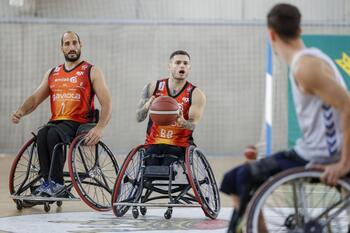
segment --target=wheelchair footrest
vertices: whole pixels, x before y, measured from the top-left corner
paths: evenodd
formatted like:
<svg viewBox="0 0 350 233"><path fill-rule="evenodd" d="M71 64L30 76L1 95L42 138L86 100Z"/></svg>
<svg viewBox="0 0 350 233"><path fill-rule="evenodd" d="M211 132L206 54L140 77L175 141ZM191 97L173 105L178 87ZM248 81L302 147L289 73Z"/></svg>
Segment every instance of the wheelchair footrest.
<svg viewBox="0 0 350 233"><path fill-rule="evenodd" d="M149 165L151 166L146 166L145 169L144 173L144 177L151 178L169 179L170 173L170 167L168 166L157 166Z"/></svg>
<svg viewBox="0 0 350 233"><path fill-rule="evenodd" d="M31 201L50 202L53 201L80 201L80 198L75 198L75 197L70 198L58 197L42 197L30 195L26 196L22 196L12 195L9 197L15 200L30 201Z"/></svg>

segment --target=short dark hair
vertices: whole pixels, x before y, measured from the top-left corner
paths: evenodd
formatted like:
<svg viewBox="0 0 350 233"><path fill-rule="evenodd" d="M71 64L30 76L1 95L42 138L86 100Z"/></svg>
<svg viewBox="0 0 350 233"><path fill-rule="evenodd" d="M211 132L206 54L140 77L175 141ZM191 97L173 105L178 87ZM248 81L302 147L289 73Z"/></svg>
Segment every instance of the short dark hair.
<svg viewBox="0 0 350 233"><path fill-rule="evenodd" d="M80 45L80 38L78 34L76 32L72 31L67 31L63 33L61 37L61 46L63 46L63 39L64 35L68 33L72 33L76 35L79 43Z"/></svg>
<svg viewBox="0 0 350 233"><path fill-rule="evenodd" d="M290 4L282 3L274 6L269 12L267 16L267 21L268 27L272 29L280 36L282 40L288 41L290 39L294 39L300 36L301 29L300 31L301 14L297 7Z"/></svg>
<svg viewBox="0 0 350 233"><path fill-rule="evenodd" d="M170 55L169 60L171 60L174 56L179 55L184 55L188 56L189 59L191 59L190 56L186 51L182 50L179 50L175 51Z"/></svg>

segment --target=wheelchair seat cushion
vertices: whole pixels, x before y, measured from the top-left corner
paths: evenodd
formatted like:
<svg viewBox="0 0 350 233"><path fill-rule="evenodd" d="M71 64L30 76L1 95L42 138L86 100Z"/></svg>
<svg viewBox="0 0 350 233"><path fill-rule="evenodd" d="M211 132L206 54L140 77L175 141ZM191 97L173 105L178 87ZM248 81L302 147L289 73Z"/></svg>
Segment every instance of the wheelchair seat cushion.
<svg viewBox="0 0 350 233"><path fill-rule="evenodd" d="M150 178L161 179L169 179L170 173L170 167L168 166L157 166L149 165L151 166L146 166L145 169L144 173L144 177Z"/></svg>
<svg viewBox="0 0 350 233"><path fill-rule="evenodd" d="M96 126L96 123L88 123L80 125L76 133L76 135L81 135L79 134L87 133L93 128Z"/></svg>

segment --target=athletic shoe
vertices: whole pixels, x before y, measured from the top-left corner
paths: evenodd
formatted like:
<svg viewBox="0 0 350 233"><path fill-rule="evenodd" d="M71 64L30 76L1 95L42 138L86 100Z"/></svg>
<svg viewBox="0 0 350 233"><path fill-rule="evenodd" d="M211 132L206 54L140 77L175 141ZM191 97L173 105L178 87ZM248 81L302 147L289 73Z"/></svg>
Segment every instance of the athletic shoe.
<svg viewBox="0 0 350 233"><path fill-rule="evenodd" d="M41 196L41 193L47 189L49 185L49 183L50 182L46 181L43 180L42 184L35 189L32 194L36 196Z"/></svg>
<svg viewBox="0 0 350 233"><path fill-rule="evenodd" d="M65 193L66 190L64 185L57 183L53 181L51 181L47 187L41 192L41 196L56 197L62 196L60 195L64 193Z"/></svg>

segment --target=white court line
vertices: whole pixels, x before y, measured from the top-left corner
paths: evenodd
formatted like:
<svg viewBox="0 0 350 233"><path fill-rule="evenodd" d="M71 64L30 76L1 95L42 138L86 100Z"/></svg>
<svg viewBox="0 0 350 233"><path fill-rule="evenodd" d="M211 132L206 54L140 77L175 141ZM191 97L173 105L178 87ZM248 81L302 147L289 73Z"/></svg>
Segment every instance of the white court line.
<svg viewBox="0 0 350 233"><path fill-rule="evenodd" d="M216 220L211 220L205 216L201 209L197 208L174 208L172 218L168 221L163 216L167 208L159 209L148 209L146 216L140 215L138 219L134 219L129 211L124 217L116 218L112 212L87 212L65 213L45 213L41 214L0 218L0 231L7 231L15 233L26 233L30 232L43 233L61 233L65 232L74 233L109 232L121 232L138 233L142 232L153 233L179 233L183 232L190 233L226 233L226 228L232 212L232 208L223 208Z"/></svg>

